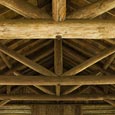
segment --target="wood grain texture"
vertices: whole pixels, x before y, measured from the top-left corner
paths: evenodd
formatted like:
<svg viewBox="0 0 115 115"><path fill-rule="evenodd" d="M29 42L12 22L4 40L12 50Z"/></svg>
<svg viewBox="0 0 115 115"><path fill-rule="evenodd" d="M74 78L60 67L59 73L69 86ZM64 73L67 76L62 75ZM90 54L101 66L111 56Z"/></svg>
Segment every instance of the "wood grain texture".
<svg viewBox="0 0 115 115"><path fill-rule="evenodd" d="M115 0L101 0L97 1L97 2L82 8L77 11L74 12L70 14L67 18L76 19L91 19L96 17L114 8L115 8Z"/></svg>
<svg viewBox="0 0 115 115"><path fill-rule="evenodd" d="M104 51L89 59L83 63L82 63L79 65L74 67L68 71L63 74L65 76L75 75L86 69L96 63L110 55L114 53L115 53L115 46L112 47L112 48L104 50Z"/></svg>
<svg viewBox="0 0 115 115"><path fill-rule="evenodd" d="M28 95L27 94L25 95L9 95L1 94L0 96L0 100L4 100L9 99L12 101L16 101L14 100L20 101L22 100L29 101L27 100L32 101L87 101L85 100L90 101L95 101L93 100L98 101L102 101L106 99L111 100L115 100L115 94L104 94L106 95L100 94L92 94L94 95L86 94L74 95L60 96L55 96L41 95L30 95L32 94Z"/></svg>
<svg viewBox="0 0 115 115"><path fill-rule="evenodd" d="M0 75L0 85L45 85L49 86L61 84L59 85L65 85L63 86L68 85L72 86L75 85L111 85L115 84L115 75L107 75L109 76L102 75L101 77L99 76L94 75L86 76L88 75L80 76L70 76L66 77L64 76L60 76L60 80L59 77L55 77L54 75L54 77L38 76L17 76L11 75L13 76L9 75L11 76L4 75Z"/></svg>
<svg viewBox="0 0 115 115"><path fill-rule="evenodd" d="M26 57L19 54L14 51L9 49L5 46L1 44L0 45L0 51L6 54L16 60L30 68L33 69L33 70L38 72L44 75L51 76L55 76L55 74L44 67L38 64L27 58Z"/></svg>
<svg viewBox="0 0 115 115"><path fill-rule="evenodd" d="M21 38L22 39L38 39L36 38L43 39L55 39L55 37L59 35L66 39L73 39L71 38L78 39L76 38L83 39L106 39L115 38L115 21L113 20L70 20L62 22L56 22L49 20L45 21L47 20L1 20L0 23L0 39L15 39L13 38L17 39Z"/></svg>
<svg viewBox="0 0 115 115"><path fill-rule="evenodd" d="M10 0L12 1L8 0L1 0L0 3L2 5L14 11L23 16L27 18L34 18L32 19L41 18L49 18L50 17L47 13L46 14L43 10L41 14L41 10L35 6L31 4L24 0Z"/></svg>
<svg viewBox="0 0 115 115"><path fill-rule="evenodd" d="M64 21L66 17L66 0L52 0L52 9L53 19L56 21Z"/></svg>
<svg viewBox="0 0 115 115"><path fill-rule="evenodd" d="M80 110L81 112L81 107L78 105L66 104L68 105L62 104L47 104L49 105L45 104L43 105L32 105L32 115L81 115L80 112L81 114Z"/></svg>

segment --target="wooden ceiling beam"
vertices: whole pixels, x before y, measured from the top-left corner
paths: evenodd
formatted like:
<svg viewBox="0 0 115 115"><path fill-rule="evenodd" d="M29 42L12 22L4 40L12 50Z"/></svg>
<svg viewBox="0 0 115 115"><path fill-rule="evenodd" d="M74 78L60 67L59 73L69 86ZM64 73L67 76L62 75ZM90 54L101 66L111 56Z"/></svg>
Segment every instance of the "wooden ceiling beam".
<svg viewBox="0 0 115 115"><path fill-rule="evenodd" d="M21 55L10 49L9 49L5 46L1 44L0 45L0 51L11 57L16 60L28 67L32 69L37 72L47 76L55 76L55 74L44 67L38 64L33 61L32 61L24 56Z"/></svg>
<svg viewBox="0 0 115 115"><path fill-rule="evenodd" d="M52 0L52 9L53 19L56 21L64 21L66 17L66 0Z"/></svg>
<svg viewBox="0 0 115 115"><path fill-rule="evenodd" d="M115 0L99 0L101 1L97 1L97 2L87 6L76 11L70 14L67 18L70 18L71 16L71 19L91 19L96 17L114 8L115 8Z"/></svg>
<svg viewBox="0 0 115 115"><path fill-rule="evenodd" d="M110 48L109 48L104 51L103 51L95 56L89 59L83 63L82 63L79 65L74 67L63 74L63 76L69 76L77 74L91 66L96 63L110 55L114 53L115 53L115 46L114 46Z"/></svg>
<svg viewBox="0 0 115 115"><path fill-rule="evenodd" d="M34 6L26 1L27 0L10 0L12 1L6 0L0 0L0 4L12 10L25 17L28 18L36 19L37 18L50 18L50 16L46 13L45 12L40 10L40 9L35 6Z"/></svg>
<svg viewBox="0 0 115 115"><path fill-rule="evenodd" d="M55 22L51 20L29 20L23 19L21 20L0 20L0 39L15 39L33 39L37 38L42 39L56 39L56 35L57 37L59 35L63 37L61 38L70 39L78 39L76 38L83 39L108 39L115 38L115 21L113 20L69 20L62 22Z"/></svg>
<svg viewBox="0 0 115 115"><path fill-rule="evenodd" d="M32 94L28 95L29 94L25 95L8 95L0 94L0 100L10 99L12 101L18 101L16 100L20 101L22 100L29 101L27 100L34 101L87 101L85 100L90 101L94 101L92 100L97 101L104 101L102 100L106 99L110 100L108 99L115 100L115 94L109 94L105 95L101 94L103 95L99 94L92 95L88 94L73 95L59 96L53 96L49 95L51 96L45 95L30 95Z"/></svg>
<svg viewBox="0 0 115 115"><path fill-rule="evenodd" d="M107 75L98 76L94 75L86 76L70 76L66 77L64 76L60 76L60 79L59 77L51 76L53 77L39 76L15 76L11 75L13 76L9 75L11 76L4 75L0 75L0 85L41 85L39 86L44 85L50 86L54 85L54 86L59 84L61 85L65 85L63 86L68 85L110 85L115 84L115 75L111 75L105 76Z"/></svg>

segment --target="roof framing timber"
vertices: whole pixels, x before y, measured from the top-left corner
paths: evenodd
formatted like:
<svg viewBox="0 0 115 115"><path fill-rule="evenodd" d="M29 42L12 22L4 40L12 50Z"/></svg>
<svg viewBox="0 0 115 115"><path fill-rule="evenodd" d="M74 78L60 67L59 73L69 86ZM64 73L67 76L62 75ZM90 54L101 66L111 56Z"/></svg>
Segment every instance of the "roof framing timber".
<svg viewBox="0 0 115 115"><path fill-rule="evenodd" d="M82 85L108 85L115 84L115 75L111 75L105 76L107 75L98 76L94 75L86 76L70 76L66 77L64 76L60 76L60 79L59 77L51 76L53 77L45 76L23 76L25 75L21 76L14 76L0 75L0 85L45 85L50 86L55 85L53 86L58 85L79 85L77 86Z"/></svg>
<svg viewBox="0 0 115 115"><path fill-rule="evenodd" d="M106 94L108 95L104 94L106 95L101 94L97 94L93 95L88 94L82 95L84 94L77 95L73 95L59 96L55 96L41 95L7 95L1 94L0 96L0 100L4 100L9 99L12 101L16 100L20 101L22 100L29 101L27 100L36 101L87 101L85 100L90 101L94 100L97 101L102 101L107 99L110 100L115 100L115 94Z"/></svg>
<svg viewBox="0 0 115 115"><path fill-rule="evenodd" d="M86 69L96 63L110 55L114 53L115 53L115 46L114 46L106 50L104 50L104 51L89 59L83 63L82 63L79 65L74 67L63 74L65 76L75 75Z"/></svg>
<svg viewBox="0 0 115 115"><path fill-rule="evenodd" d="M66 0L52 0L52 7L53 19L56 21L64 21L66 17Z"/></svg>
<svg viewBox="0 0 115 115"><path fill-rule="evenodd" d="M2 5L12 10L25 17L28 18L36 19L41 18L50 18L50 17L47 13L46 14L43 10L41 14L41 9L40 9L35 6L34 6L26 1L24 0L10 0L12 1L6 0L1 0L0 3Z"/></svg>
<svg viewBox="0 0 115 115"><path fill-rule="evenodd" d="M79 10L74 12L67 17L67 18L78 19L91 19L96 17L114 8L115 6L115 0L101 0L97 1L97 2L92 4L80 9Z"/></svg>
<svg viewBox="0 0 115 115"><path fill-rule="evenodd" d="M115 21L113 20L69 20L62 22L55 22L51 20L32 20L23 19L19 20L0 20L0 39L20 39L18 38L25 39L37 39L35 38L42 39L56 39L56 36L62 36L62 38L69 39L78 39L76 38L83 39L106 39L115 38Z"/></svg>
<svg viewBox="0 0 115 115"><path fill-rule="evenodd" d="M46 68L38 64L27 58L26 57L19 54L12 50L10 50L5 46L1 44L0 45L0 51L8 55L14 59L25 65L30 68L37 72L47 76L55 76L55 74L54 73L50 71Z"/></svg>

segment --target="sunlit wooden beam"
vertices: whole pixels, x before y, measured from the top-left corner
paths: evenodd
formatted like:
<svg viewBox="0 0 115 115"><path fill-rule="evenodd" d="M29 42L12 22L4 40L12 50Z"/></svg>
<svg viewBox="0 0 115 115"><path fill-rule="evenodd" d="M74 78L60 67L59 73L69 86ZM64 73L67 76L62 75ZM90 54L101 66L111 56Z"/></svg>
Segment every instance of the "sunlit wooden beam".
<svg viewBox="0 0 115 115"><path fill-rule="evenodd" d="M22 39L33 39L37 38L42 39L56 39L56 36L62 36L62 38L67 39L78 39L76 38L83 39L106 39L115 38L115 21L113 20L69 20L62 22L57 22L50 20L29 20L24 19L20 20L0 20L0 39L15 39L13 38L17 39L21 38Z"/></svg>

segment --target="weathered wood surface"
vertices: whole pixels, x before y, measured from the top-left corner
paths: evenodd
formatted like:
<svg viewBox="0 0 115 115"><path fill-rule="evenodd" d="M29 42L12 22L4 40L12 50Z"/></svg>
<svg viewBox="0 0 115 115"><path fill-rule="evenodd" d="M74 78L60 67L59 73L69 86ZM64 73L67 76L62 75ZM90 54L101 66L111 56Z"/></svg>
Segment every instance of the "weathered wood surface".
<svg viewBox="0 0 115 115"><path fill-rule="evenodd" d="M66 0L52 0L52 9L53 19L56 21L64 21L66 17Z"/></svg>
<svg viewBox="0 0 115 115"><path fill-rule="evenodd" d="M59 85L57 84L64 85L106 85L115 84L115 75L110 75L106 76L104 75L100 77L101 76L96 76L92 75L88 76L67 76L69 77L60 76L60 79L59 77L55 77L54 75L54 77L38 76L14 76L0 75L0 85L49 85L47 86L55 85Z"/></svg>
<svg viewBox="0 0 115 115"><path fill-rule="evenodd" d="M55 39L56 37L56 36L60 35L63 37L61 38L69 39L73 39L71 38L78 39L76 38L83 39L104 39L115 38L115 21L113 20L69 20L62 22L56 22L49 20L45 21L47 20L42 21L44 20L1 20L0 23L0 39L20 39L18 38L25 39L29 39L27 38L36 39L36 38L43 39Z"/></svg>
<svg viewBox="0 0 115 115"><path fill-rule="evenodd" d="M35 6L34 6L26 1L24 0L10 0L12 1L6 0L1 0L0 3L2 5L12 10L25 17L28 18L36 19L41 18L50 18L50 16L46 13Z"/></svg>
<svg viewBox="0 0 115 115"><path fill-rule="evenodd" d="M36 95L30 95L32 94L28 95L29 94L21 95L9 95L1 94L0 96L0 100L4 100L9 99L12 101L16 100L19 101L23 100L28 101L28 100L33 101L87 101L85 100L90 101L94 100L97 101L102 101L106 99L113 100L115 100L115 94L106 94L108 95L104 94L106 95L100 94L91 94L93 95L87 94L73 95L59 96L44 95L38 95L34 94Z"/></svg>
<svg viewBox="0 0 115 115"><path fill-rule="evenodd" d="M32 105L32 115L82 115L81 112L81 108L79 105L75 105L69 104L71 105L67 104L66 105L64 104L45 104L43 105Z"/></svg>
<svg viewBox="0 0 115 115"><path fill-rule="evenodd" d="M42 73L40 74L51 76L55 76L55 74L54 73L50 71L46 68L38 64L27 58L26 57L19 54L14 51L9 49L5 46L1 44L0 45L0 51L8 55L21 63L32 69L37 72Z"/></svg>
<svg viewBox="0 0 115 115"><path fill-rule="evenodd" d="M76 19L91 19L96 17L114 8L115 8L115 0L101 0L97 1L97 2L82 8L77 10L77 11L71 13L67 18Z"/></svg>
<svg viewBox="0 0 115 115"><path fill-rule="evenodd" d="M103 59L112 54L115 53L115 46L113 46L113 47L103 51L95 56L87 60L83 63L82 63L79 65L74 67L63 74L65 76L75 75L81 72L89 67Z"/></svg>

